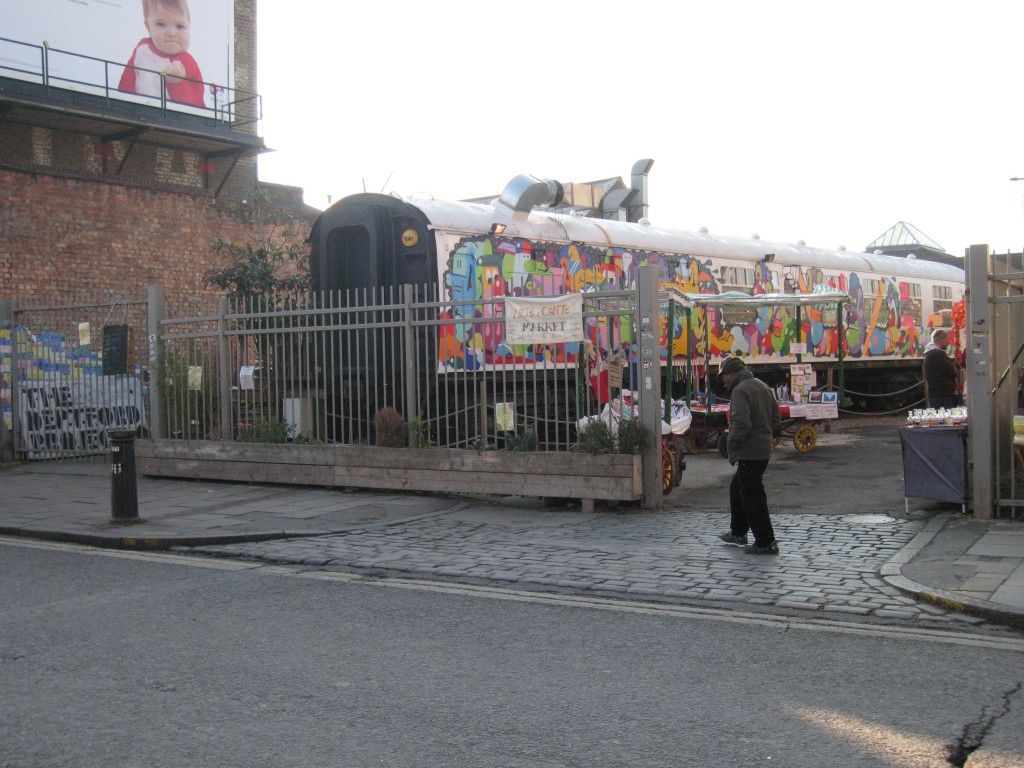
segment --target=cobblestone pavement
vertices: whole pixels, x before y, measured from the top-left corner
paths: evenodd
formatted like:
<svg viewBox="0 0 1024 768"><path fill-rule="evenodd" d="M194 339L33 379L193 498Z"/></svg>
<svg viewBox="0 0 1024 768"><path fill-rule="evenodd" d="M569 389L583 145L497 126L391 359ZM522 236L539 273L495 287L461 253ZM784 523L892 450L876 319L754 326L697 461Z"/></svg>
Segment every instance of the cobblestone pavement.
<svg viewBox="0 0 1024 768"><path fill-rule="evenodd" d="M473 582L483 581L523 589L550 589L718 607L740 603L746 608L840 619L853 617L947 627L982 624L984 620L918 601L888 584L879 575L880 568L925 526L920 520L901 520L879 514L828 516L797 514L772 514L781 553L777 556L750 556L717 540L728 525L726 514L693 511L653 514L610 513L585 516L568 514L572 521L538 526L534 520L517 526L488 519L486 512L478 509L323 537L189 548L184 551L330 569Z"/></svg>

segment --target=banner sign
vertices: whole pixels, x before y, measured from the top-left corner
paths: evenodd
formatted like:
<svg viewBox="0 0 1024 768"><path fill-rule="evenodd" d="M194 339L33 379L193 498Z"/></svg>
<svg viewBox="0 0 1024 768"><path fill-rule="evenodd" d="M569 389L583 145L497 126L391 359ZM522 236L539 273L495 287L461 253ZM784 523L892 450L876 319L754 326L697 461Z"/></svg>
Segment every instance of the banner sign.
<svg viewBox="0 0 1024 768"><path fill-rule="evenodd" d="M579 341L584 339L582 294L570 294L561 296L538 298L505 298L505 340L510 344L549 344Z"/></svg>

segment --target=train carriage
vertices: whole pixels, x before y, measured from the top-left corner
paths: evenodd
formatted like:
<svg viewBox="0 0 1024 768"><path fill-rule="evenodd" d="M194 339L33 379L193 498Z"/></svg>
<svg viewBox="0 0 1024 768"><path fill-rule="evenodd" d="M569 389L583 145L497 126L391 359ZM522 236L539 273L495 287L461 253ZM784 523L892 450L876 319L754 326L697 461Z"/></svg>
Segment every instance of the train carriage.
<svg viewBox="0 0 1024 768"><path fill-rule="evenodd" d="M964 270L932 261L773 242L655 226L557 213L543 207L559 198L559 183L520 176L520 186L531 189L525 205L513 206L500 199L491 204L360 193L340 200L321 214L310 235L314 289L325 291L433 285L449 309L435 346L437 372L480 370L509 365L551 364L552 349L504 343L499 324L480 320L496 306L488 300L505 296L533 297L632 288L638 265L655 265L662 283L684 293L808 293L840 289L853 299L842 309L846 383L859 405L879 409L904 405L920 398L920 362L932 328L950 326L954 304L964 296ZM662 330L665 359L719 358L729 354L744 356L756 374L772 383L782 383L795 359L790 346L798 340L807 345L802 360L823 371L835 366L839 344L836 312L825 307L804 312L796 328L797 316L788 308L709 309L695 314L688 332L681 318ZM556 362L572 368L584 350L580 345L566 345ZM874 394L883 398L873 403L863 399Z"/></svg>

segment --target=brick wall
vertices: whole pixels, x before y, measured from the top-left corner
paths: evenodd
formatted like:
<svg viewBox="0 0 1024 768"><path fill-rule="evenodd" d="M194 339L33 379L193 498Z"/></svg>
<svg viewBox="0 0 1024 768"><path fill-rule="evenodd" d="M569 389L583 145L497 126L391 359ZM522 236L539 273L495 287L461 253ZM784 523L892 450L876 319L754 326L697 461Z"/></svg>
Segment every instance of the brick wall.
<svg viewBox="0 0 1024 768"><path fill-rule="evenodd" d="M133 296L143 294L146 284L164 284L169 301L197 294L216 295L202 286L202 273L219 262L211 247L218 238L231 241L250 241L253 234L225 213L225 205L208 197L0 169L0 296L86 296L114 289ZM305 238L317 211L295 211L295 230Z"/></svg>
<svg viewBox="0 0 1024 768"><path fill-rule="evenodd" d="M169 301L203 292L202 275L219 260L210 248L215 240L252 241L251 234L223 212L231 202L264 195L296 218L294 229L305 238L318 211L304 206L300 188L259 184L255 157L245 158L233 165L226 157L205 163L198 152L175 146L125 140L106 142L71 118L62 122L58 111L46 127L0 120L0 296L86 296L111 290L140 295L148 284L164 284ZM256 78L256 0L235 0L235 88L258 93ZM259 103L252 104L253 115L261 115ZM256 132L256 124L240 129Z"/></svg>

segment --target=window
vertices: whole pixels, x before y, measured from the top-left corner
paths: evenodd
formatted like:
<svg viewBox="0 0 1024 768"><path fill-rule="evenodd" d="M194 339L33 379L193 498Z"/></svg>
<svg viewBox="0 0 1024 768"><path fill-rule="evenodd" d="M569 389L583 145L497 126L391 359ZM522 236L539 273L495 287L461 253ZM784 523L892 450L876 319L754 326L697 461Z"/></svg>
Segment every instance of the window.
<svg viewBox="0 0 1024 768"><path fill-rule="evenodd" d="M932 320L932 324L937 327L952 326L953 291L952 287L947 285L934 285L932 291L933 299ZM941 316L941 321L934 317L936 315Z"/></svg>
<svg viewBox="0 0 1024 768"><path fill-rule="evenodd" d="M914 283L903 283L900 285L902 298L901 305L901 313L902 317L909 317L913 319L915 327L921 328L923 324L922 289L920 284ZM905 286L906 290L902 290Z"/></svg>
<svg viewBox="0 0 1024 768"><path fill-rule="evenodd" d="M879 295L880 281L876 279L865 279L862 281L863 287L863 312L865 320L870 321L874 314L876 302L880 300ZM884 302L884 292L880 301Z"/></svg>
<svg viewBox="0 0 1024 768"><path fill-rule="evenodd" d="M754 282L754 270L749 268L735 267L722 267L721 272L721 279L724 289L732 291L740 291L752 295Z"/></svg>

